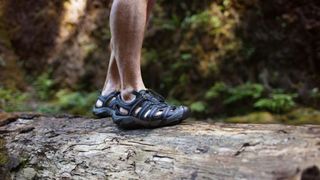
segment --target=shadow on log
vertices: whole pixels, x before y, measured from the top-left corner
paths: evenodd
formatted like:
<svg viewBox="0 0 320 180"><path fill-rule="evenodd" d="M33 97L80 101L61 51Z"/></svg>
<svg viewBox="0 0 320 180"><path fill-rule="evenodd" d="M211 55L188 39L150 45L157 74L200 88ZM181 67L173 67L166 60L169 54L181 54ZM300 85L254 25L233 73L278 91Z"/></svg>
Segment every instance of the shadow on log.
<svg viewBox="0 0 320 180"><path fill-rule="evenodd" d="M139 130L125 131L117 128L110 119L94 119L82 117L65 116L53 117L34 114L17 114L13 116L1 116L4 118L11 117L10 121L4 119L0 120L3 124L0 128L1 136L0 169L1 179L149 179L319 179L320 151L320 126L308 125L304 126L268 125L207 123L198 121L188 120L181 125L150 130ZM17 117L14 121L12 117Z"/></svg>

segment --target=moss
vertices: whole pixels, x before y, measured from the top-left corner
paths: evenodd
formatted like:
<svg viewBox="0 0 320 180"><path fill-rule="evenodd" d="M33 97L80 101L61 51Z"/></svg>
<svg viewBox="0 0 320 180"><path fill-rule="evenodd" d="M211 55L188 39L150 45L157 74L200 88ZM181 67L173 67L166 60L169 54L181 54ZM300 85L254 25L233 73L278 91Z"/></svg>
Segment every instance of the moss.
<svg viewBox="0 0 320 180"><path fill-rule="evenodd" d="M310 108L298 108L284 115L280 116L279 117L279 122L287 124L297 125L304 124L320 124L320 111Z"/></svg>
<svg viewBox="0 0 320 180"><path fill-rule="evenodd" d="M1 138L0 139L0 167L4 166L8 161L9 158L8 157L7 152L5 146L5 140Z"/></svg>
<svg viewBox="0 0 320 180"><path fill-rule="evenodd" d="M254 112L246 115L241 116L237 116L225 119L226 122L233 123L274 123L276 122L275 118L271 113L267 112Z"/></svg>
<svg viewBox="0 0 320 180"><path fill-rule="evenodd" d="M257 123L261 124L266 123L280 123L293 125L310 124L320 124L320 111L310 108L298 108L296 109L291 111L285 114L280 115L276 114L272 114L268 112L256 112L250 113L246 115L240 116L231 117L224 120L225 122L234 123Z"/></svg>

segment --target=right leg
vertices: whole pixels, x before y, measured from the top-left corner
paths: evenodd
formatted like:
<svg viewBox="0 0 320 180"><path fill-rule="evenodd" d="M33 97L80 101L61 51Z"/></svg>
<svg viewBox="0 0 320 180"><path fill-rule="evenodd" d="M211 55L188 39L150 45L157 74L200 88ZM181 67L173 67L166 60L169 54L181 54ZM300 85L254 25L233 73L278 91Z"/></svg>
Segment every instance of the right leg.
<svg viewBox="0 0 320 180"><path fill-rule="evenodd" d="M110 18L110 23L112 38L112 42L115 58L117 63L120 76L121 90L122 97L126 100L131 99L131 92L134 90L138 91L146 88L145 87L142 79L140 65L141 51L147 18L147 6L148 0L115 0L112 6Z"/></svg>
<svg viewBox="0 0 320 180"><path fill-rule="evenodd" d="M115 53L113 47L112 41L111 39L110 46L111 53L110 57L106 80L102 91L102 95L105 96L111 93L111 92L120 90L120 77L117 63L115 57ZM156 0L148 0L147 5L147 15L145 23L145 27L146 26L150 18L150 16L151 12Z"/></svg>

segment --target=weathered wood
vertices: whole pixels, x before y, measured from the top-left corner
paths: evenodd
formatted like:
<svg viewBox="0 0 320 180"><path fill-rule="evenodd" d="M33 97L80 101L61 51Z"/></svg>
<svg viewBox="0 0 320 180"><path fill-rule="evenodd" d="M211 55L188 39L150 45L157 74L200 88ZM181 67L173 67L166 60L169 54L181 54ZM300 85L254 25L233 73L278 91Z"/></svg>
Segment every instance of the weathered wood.
<svg viewBox="0 0 320 180"><path fill-rule="evenodd" d="M310 177L315 179L319 178L320 154L320 126L309 125L305 126L265 125L210 123L188 120L181 125L150 130L137 130L125 131L117 128L108 118L99 120L81 117L63 116L59 117L37 116L20 116L21 118L4 126L0 127L1 136L6 142L8 160L2 168L2 177L17 179L30 179L34 178L45 179L187 179L298 179L304 173L303 179ZM308 167L310 168L302 173Z"/></svg>

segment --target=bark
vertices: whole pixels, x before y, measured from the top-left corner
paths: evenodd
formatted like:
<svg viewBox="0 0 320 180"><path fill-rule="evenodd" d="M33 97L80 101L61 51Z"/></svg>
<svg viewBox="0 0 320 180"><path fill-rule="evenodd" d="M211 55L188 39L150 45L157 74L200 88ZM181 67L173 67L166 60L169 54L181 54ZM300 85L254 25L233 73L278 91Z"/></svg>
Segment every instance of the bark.
<svg viewBox="0 0 320 180"><path fill-rule="evenodd" d="M2 152L2 156L6 156L3 161L0 169L3 179L126 179L301 179L320 179L320 173L318 168L320 164L320 126L313 125L297 126L292 126L273 124L268 125L212 123L188 120L180 125L150 130L134 130L126 131L117 128L109 118L103 119L95 119L82 117L66 116L55 117L30 114L17 114L8 121L2 120L2 127L0 127L1 139L5 141L6 152ZM11 119L17 117L15 121Z"/></svg>

